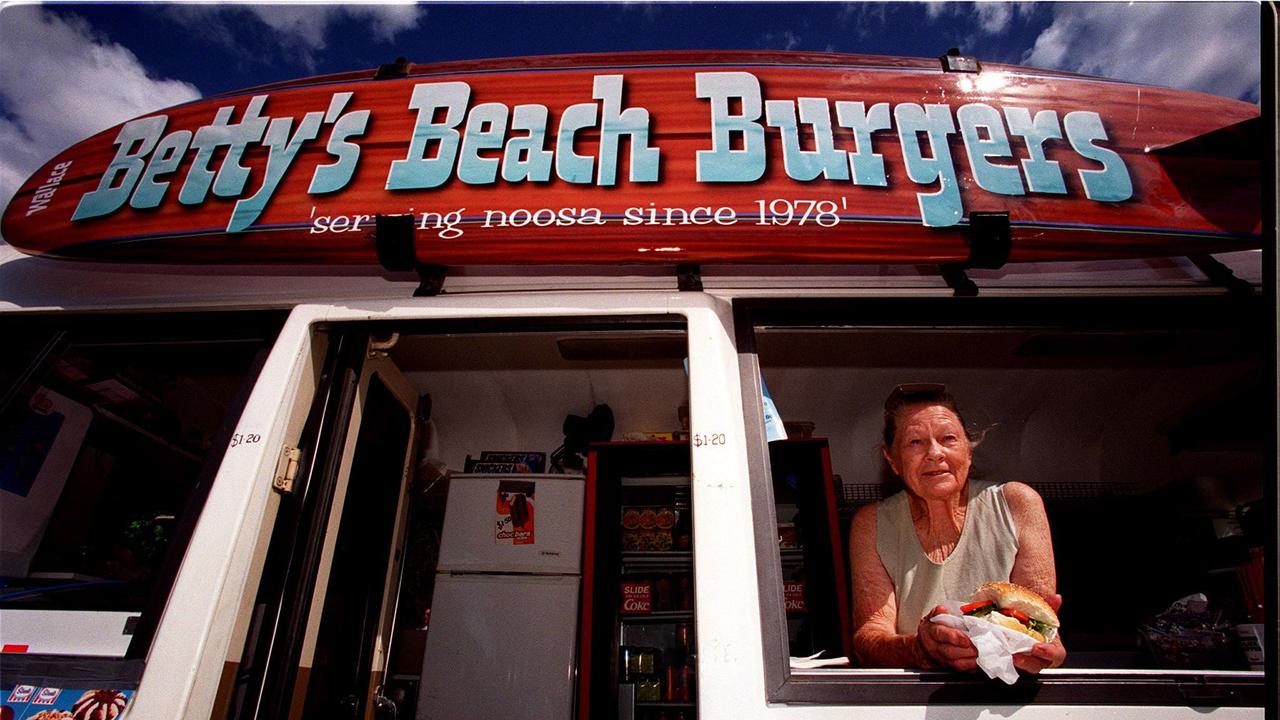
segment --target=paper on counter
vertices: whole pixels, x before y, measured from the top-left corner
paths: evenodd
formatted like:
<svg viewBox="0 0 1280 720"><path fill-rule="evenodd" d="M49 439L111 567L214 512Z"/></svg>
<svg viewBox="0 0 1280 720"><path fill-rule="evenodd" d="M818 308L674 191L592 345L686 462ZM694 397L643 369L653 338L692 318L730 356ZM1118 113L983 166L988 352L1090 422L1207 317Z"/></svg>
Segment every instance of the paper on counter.
<svg viewBox="0 0 1280 720"><path fill-rule="evenodd" d="M790 657L790 667L793 669L811 669L823 667L842 666L849 666L849 659L843 656L832 658L818 658L824 651L819 652L806 657Z"/></svg>
<svg viewBox="0 0 1280 720"><path fill-rule="evenodd" d="M961 602L947 601L942 603L949 613L932 616L931 621L964 631L978 650L977 665L991 678L998 678L1008 684L1014 684L1018 678L1018 672L1013 663L1013 655L1030 651L1038 642L1029 636L989 622L980 618L963 615L960 611Z"/></svg>

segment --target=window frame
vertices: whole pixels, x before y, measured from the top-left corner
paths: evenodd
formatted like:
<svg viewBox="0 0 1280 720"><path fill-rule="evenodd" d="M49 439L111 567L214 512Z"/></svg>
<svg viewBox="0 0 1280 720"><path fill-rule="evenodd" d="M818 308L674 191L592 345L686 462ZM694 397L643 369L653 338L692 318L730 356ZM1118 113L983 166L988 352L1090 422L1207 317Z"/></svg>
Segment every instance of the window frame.
<svg viewBox="0 0 1280 720"><path fill-rule="evenodd" d="M1184 706L1264 707L1276 696L1275 659L1269 656L1268 672L1239 670L1051 669L1010 686L970 674L906 669L838 669L794 670L790 668L777 526L760 387L762 379L755 338L757 324L813 328L837 326L918 328L923 327L946 328L1007 326L1097 330L1139 327L1158 331L1221 326L1223 317L1242 329L1266 327L1262 340L1263 364L1276 358L1275 310L1259 295L1185 295L986 297L824 298L737 298L733 300L734 331L737 345L754 533L766 698L769 703L819 705L1024 705L1032 702L1048 705ZM1276 507L1275 476L1262 480L1266 506ZM1263 467L1277 468L1276 444L1267 444ZM1272 422L1269 437L1276 437L1276 397L1266 401ZM1267 553L1268 588L1274 588L1276 559ZM1276 527L1272 523L1267 547L1276 548ZM1274 612L1268 619L1268 638L1274 635Z"/></svg>
<svg viewBox="0 0 1280 720"><path fill-rule="evenodd" d="M2 389L16 398L33 378L34 362L43 365L54 348L77 345L86 333L95 338L106 337L118 330L124 335L121 343L162 344L166 341L200 341L212 336L221 341L255 343L256 348L216 429L209 449L196 474L191 489L144 603L131 623L132 636L123 656L85 657L53 654L5 655L5 665L17 676L25 670L68 682L83 677L138 682L195 528L238 421L288 315L284 310L198 310L119 312L29 313L0 315L0 324L6 332L41 333L50 338L26 372L16 377L14 387Z"/></svg>

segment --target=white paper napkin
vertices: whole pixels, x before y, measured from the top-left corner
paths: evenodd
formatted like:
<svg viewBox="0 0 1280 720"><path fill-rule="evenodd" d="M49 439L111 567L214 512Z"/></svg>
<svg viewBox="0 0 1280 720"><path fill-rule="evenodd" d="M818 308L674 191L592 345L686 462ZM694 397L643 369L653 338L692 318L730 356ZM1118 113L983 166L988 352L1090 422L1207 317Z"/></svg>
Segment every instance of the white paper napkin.
<svg viewBox="0 0 1280 720"><path fill-rule="evenodd" d="M843 656L832 658L818 658L826 651L820 651L812 655L804 657L790 657L790 667L793 669L812 669L824 667L841 667L848 666L849 662L848 658Z"/></svg>
<svg viewBox="0 0 1280 720"><path fill-rule="evenodd" d="M934 622L964 631L978 650L977 665L991 678L998 678L1008 684L1014 684L1018 678L1018 672L1013 663L1013 655L1030 651L1038 642L1029 636L992 623L980 618L963 615L960 611L961 601L947 601L942 603L949 614L940 614L930 618Z"/></svg>

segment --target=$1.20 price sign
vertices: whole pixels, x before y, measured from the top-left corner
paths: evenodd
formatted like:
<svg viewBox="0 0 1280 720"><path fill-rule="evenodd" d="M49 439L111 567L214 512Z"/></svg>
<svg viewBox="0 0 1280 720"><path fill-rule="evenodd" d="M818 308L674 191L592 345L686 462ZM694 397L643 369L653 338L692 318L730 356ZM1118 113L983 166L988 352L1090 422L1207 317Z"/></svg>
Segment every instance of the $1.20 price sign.
<svg viewBox="0 0 1280 720"><path fill-rule="evenodd" d="M695 434L691 436L691 441L694 447L715 446L723 446L727 444L726 433L710 433L708 434Z"/></svg>

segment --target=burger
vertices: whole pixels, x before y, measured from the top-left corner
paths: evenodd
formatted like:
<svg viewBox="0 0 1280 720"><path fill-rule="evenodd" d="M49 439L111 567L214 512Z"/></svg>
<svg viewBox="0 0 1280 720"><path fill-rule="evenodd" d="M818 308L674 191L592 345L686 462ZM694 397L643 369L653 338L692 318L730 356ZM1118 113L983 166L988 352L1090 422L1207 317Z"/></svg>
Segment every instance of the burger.
<svg viewBox="0 0 1280 720"><path fill-rule="evenodd" d="M1002 582L993 582L982 585L973 593L971 602L961 607L961 612L967 616L982 618L990 622L1027 635L1040 642L1052 642L1057 635L1060 624L1056 613L1038 593L1014 583Z"/></svg>

